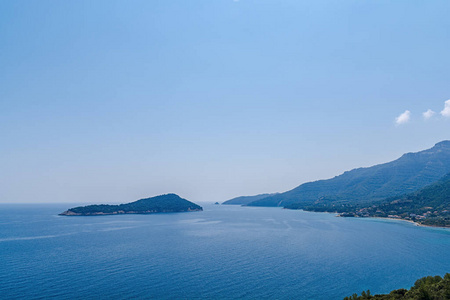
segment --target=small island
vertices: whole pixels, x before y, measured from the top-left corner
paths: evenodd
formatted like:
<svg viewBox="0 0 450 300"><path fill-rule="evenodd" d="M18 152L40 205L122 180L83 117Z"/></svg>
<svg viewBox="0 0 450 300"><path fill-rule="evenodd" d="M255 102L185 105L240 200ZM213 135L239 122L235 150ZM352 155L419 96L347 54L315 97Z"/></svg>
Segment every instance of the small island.
<svg viewBox="0 0 450 300"><path fill-rule="evenodd" d="M139 200L130 203L117 205L108 205L104 204L83 206L72 208L58 215L64 216L91 216L104 215L127 214L144 214L165 213L184 212L203 211L202 207L194 203L182 198L175 194L168 194Z"/></svg>

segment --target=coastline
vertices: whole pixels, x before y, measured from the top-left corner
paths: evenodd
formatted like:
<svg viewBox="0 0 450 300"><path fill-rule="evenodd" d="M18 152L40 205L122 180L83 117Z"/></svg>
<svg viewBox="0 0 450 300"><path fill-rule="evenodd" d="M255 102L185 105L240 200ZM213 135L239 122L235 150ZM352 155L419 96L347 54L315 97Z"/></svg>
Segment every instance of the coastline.
<svg viewBox="0 0 450 300"><path fill-rule="evenodd" d="M436 227L438 226L423 225L414 221L410 220L403 219L399 218L379 217L364 217L366 218L379 219L390 220L394 220L407 222L416 225L414 226L431 227ZM446 227L441 227L444 228Z"/></svg>
<svg viewBox="0 0 450 300"><path fill-rule="evenodd" d="M410 220L408 220L400 218L379 217L353 217L356 218L366 218L379 219L390 220L394 220L408 222L415 225L416 226L433 228L450 229L450 227L441 226L431 225L420 224L420 223ZM341 217L338 213L337 217Z"/></svg>
<svg viewBox="0 0 450 300"><path fill-rule="evenodd" d="M371 217L373 216L366 217L354 216L346 217L341 215L341 213L328 211L315 211L302 209L298 209L282 208L284 209L295 210L299 210L307 212L316 213L324 213L335 214L336 217L349 218L359 218L363 219L368 218L378 219L393 220L408 222L415 225L416 226L433 228L446 229L450 230L450 226L445 226L429 225L421 224L417 222L400 218L379 217Z"/></svg>

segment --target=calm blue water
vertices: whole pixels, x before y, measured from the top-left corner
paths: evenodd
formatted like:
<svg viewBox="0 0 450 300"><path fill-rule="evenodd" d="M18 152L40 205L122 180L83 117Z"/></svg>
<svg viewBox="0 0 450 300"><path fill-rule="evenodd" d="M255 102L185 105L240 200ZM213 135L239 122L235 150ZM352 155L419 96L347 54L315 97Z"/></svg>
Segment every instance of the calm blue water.
<svg viewBox="0 0 450 300"><path fill-rule="evenodd" d="M442 275L450 271L450 230L418 227L406 222L371 219L337 218L331 214L285 210L276 208L249 208L234 206L218 206L206 204L203 212L171 214L82 217L64 217L55 215L72 205L0 205L0 299L27 298L118 299L141 298L182 299L210 298L215 299L340 299L353 293L369 289L374 293L382 293L399 288L409 288L417 278L428 275Z"/></svg>

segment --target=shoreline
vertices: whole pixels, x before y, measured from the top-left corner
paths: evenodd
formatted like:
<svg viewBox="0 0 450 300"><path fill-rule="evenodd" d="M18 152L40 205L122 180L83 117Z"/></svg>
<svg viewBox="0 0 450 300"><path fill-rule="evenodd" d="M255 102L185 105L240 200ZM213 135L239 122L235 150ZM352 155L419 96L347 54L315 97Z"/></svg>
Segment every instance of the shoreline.
<svg viewBox="0 0 450 300"><path fill-rule="evenodd" d="M400 218L379 217L352 217L355 218L359 218L363 219L365 218L369 219L370 218L375 219L394 220L408 222L415 225L416 226L422 227L437 228L446 229L450 229L450 227L441 226L431 225L420 224L420 223L410 220L408 220ZM337 217L341 217L338 213Z"/></svg>
<svg viewBox="0 0 450 300"><path fill-rule="evenodd" d="M407 222L416 225L414 226L431 227L439 227L437 226L423 225L414 221L410 220L403 219L399 218L379 217L365 217L367 218L387 220L394 220ZM444 228L446 227L441 227Z"/></svg>
<svg viewBox="0 0 450 300"><path fill-rule="evenodd" d="M371 216L367 217L363 217L355 216L349 217L341 216L341 213L335 212L326 211L320 212L316 211L312 211L301 209L297 209L299 210L307 212L316 213L324 213L335 214L337 218L338 217L347 218L351 218L370 219L368 218L377 219L394 220L408 222L415 225L416 226L434 228L446 229L450 229L450 227L443 226L429 225L421 224L417 222L400 218L379 217L373 217ZM298 210L296 209L289 209L292 210Z"/></svg>

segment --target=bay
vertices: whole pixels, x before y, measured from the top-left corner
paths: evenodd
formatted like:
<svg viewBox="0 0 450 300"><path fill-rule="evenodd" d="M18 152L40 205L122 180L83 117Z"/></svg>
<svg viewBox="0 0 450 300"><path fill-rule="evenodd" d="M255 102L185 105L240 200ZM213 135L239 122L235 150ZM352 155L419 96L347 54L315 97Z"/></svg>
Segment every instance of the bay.
<svg viewBox="0 0 450 300"><path fill-rule="evenodd" d="M429 275L443 275L450 270L450 231L446 229L419 227L407 222L377 219L337 218L334 214L305 212L276 208L260 208L203 204L204 212L167 214L82 217L66 217L56 215L72 206L67 204L15 205L1 204L0 209L0 294L2 299L40 299L44 298L67 299L131 299L341 299L354 293L369 289L373 293L386 293L393 289L410 288L418 278Z"/></svg>

